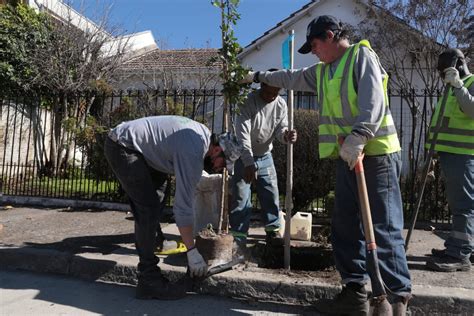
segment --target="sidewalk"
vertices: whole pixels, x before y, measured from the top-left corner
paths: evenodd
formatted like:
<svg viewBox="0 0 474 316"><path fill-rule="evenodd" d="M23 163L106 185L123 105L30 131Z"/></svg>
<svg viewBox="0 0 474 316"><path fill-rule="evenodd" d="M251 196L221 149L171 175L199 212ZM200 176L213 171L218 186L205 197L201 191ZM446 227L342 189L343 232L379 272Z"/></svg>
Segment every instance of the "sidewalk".
<svg viewBox="0 0 474 316"><path fill-rule="evenodd" d="M0 269L19 269L37 272L58 273L93 280L131 284L136 284L136 268L137 260L133 240L133 220L126 220L129 215L121 211L73 211L66 209L51 209L13 208L0 211ZM205 281L198 292L214 295L229 296L253 300L278 301L288 303L309 305L319 298L332 296L339 291L338 278L336 271L314 272L274 270L258 268L255 264L240 265L233 270L213 276ZM410 311L414 314L435 314L472 315L474 308L474 269L468 272L442 273L425 270L424 265L431 248L436 247L441 248L446 232L416 230L412 236L408 257L414 287L413 291L414 297L410 302ZM184 255L163 256L160 266L165 273L172 278L180 278L186 271L186 261ZM164 225L163 230L168 238L179 238L175 224ZM251 233L255 236L264 235L263 229L257 229Z"/></svg>

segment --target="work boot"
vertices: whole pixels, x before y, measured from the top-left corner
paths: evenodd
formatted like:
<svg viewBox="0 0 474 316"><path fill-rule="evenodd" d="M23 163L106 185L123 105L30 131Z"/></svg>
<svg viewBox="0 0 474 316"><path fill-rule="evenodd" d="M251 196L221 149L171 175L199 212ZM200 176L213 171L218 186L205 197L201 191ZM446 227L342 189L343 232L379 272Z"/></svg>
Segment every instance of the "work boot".
<svg viewBox="0 0 474 316"><path fill-rule="evenodd" d="M181 284L171 282L166 278L162 275L160 271L155 272L144 275L138 277L138 284L136 288L136 299L149 299L170 300L174 300L182 298L186 296L186 287Z"/></svg>
<svg viewBox="0 0 474 316"><path fill-rule="evenodd" d="M469 271L471 267L471 264L467 258L463 259L459 259L445 254L439 257L435 256L428 259L426 265L430 269L435 271L446 272Z"/></svg>
<svg viewBox="0 0 474 316"><path fill-rule="evenodd" d="M439 249L433 248L431 251L431 253L433 256L440 257L444 256L446 252L446 249ZM471 253L470 260L471 261L469 262L474 263L474 257Z"/></svg>
<svg viewBox="0 0 474 316"><path fill-rule="evenodd" d="M338 314L361 315L367 315L369 310L368 297L364 285L359 284L355 283L348 283L337 296L333 299L322 299L317 301L314 306L318 312L326 314Z"/></svg>
<svg viewBox="0 0 474 316"><path fill-rule="evenodd" d="M407 308L408 302L411 298L413 296L409 295L405 297L398 296L394 297L391 301L391 304L393 316L406 316L407 314Z"/></svg>

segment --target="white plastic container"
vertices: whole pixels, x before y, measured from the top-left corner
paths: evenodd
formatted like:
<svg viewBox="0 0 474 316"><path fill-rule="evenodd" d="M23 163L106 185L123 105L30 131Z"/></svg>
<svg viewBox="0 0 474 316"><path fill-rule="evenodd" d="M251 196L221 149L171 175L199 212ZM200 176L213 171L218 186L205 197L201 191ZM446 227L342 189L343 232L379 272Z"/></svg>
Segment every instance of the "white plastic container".
<svg viewBox="0 0 474 316"><path fill-rule="evenodd" d="M195 217L193 233L195 237L203 228L205 228L210 224L212 224L213 228L217 229L219 219L221 204L220 205L221 198L222 178L222 174L214 174L210 175L203 171L202 176L196 188L194 199L194 219Z"/></svg>
<svg viewBox="0 0 474 316"><path fill-rule="evenodd" d="M311 239L312 227L312 214L308 212L298 212L291 218L290 233L291 239L308 241Z"/></svg>

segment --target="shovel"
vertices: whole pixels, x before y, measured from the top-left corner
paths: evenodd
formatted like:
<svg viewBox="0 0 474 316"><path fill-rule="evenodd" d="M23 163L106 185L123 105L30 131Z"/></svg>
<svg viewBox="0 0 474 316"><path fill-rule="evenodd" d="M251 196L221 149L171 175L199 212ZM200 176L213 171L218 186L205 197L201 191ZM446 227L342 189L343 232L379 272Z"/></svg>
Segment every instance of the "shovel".
<svg viewBox="0 0 474 316"><path fill-rule="evenodd" d="M199 287L204 280L209 277L223 272L231 270L235 266L245 262L244 256L239 256L226 263L219 265L215 266L208 270L207 274L201 278L191 278L188 272L179 283L183 282L187 292L195 292Z"/></svg>
<svg viewBox="0 0 474 316"><path fill-rule="evenodd" d="M372 292L372 296L370 304L373 309L373 315L392 315L392 309L390 304L387 299L387 295L380 272L377 254L377 249L374 232L368 196L363 163L362 163L364 156L363 153L358 159L354 169L356 176L361 213L366 244L366 258L367 270L371 280ZM338 141L341 146L344 141L344 138L339 136Z"/></svg>
<svg viewBox="0 0 474 316"><path fill-rule="evenodd" d="M408 251L408 249L411 238L412 233L415 227L416 222L419 211L423 197L424 190L427 182L428 174L430 170L435 150L435 147L441 126L443 119L447 101L449 95L450 89L450 85L446 85L444 89L443 95L436 123L430 144L429 150L424 163L421 180L421 186L420 186L411 221L406 238L405 243L405 251ZM456 57L451 63L451 67L455 67L458 60ZM432 116L435 112L434 110Z"/></svg>

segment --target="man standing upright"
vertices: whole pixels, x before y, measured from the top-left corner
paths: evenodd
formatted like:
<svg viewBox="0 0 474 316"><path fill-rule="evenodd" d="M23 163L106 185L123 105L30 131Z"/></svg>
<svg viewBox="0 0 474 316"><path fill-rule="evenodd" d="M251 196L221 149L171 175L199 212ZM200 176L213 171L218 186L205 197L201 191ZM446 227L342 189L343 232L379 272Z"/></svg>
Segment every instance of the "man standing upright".
<svg viewBox="0 0 474 316"><path fill-rule="evenodd" d="M243 104L239 106L239 113L236 120L236 136L238 141L243 147L242 155L236 162L231 183L232 190L229 220L232 234L237 242L245 242L248 232L252 208L251 197L251 183L255 181L256 188L261 207L264 213L265 229L267 237L267 242L271 242L278 238L277 234L280 229L279 212L279 195L277 181L277 176L271 152L273 140L278 139L281 143L296 142L296 130L288 131L287 106L285 100L279 96L280 88L262 83L260 89L250 93ZM273 71L277 69L269 69Z"/></svg>
<svg viewBox="0 0 474 316"><path fill-rule="evenodd" d="M381 274L390 295L390 300L395 314L406 312L407 303L411 295L411 284L404 247L402 199L398 182L401 169L400 145L395 127L388 105L387 87L388 77L367 40L351 45L344 25L334 16L322 15L310 22L307 28L306 41L298 51L303 54L311 53L316 55L321 62L303 69L250 73L245 82L255 81L298 91L309 91L317 94L319 110L319 158L342 158L337 160L335 199L335 205L331 223L331 238L336 265L342 279L343 291L333 299L317 301L316 308L321 312L331 314L368 313L367 293L364 286L369 280L366 265L366 248L360 214L356 176L353 170L359 156L365 154L363 161L370 205L373 212L372 217ZM346 138L341 146L337 143L340 136Z"/></svg>
<svg viewBox="0 0 474 316"><path fill-rule="evenodd" d="M448 204L452 214L452 229L449 237L445 242L445 249L432 249L433 257L427 261L427 267L433 270L444 272L468 271L472 268L469 259L472 255L474 244L473 234L474 228L474 76L470 73L463 53L457 49L447 49L438 57L438 69L443 80L451 88L445 93L448 93L444 112L442 116L437 138L434 149L438 152L441 166L446 183L446 193ZM432 119L429 137L427 145L431 142L436 123L440 114L440 104L436 108Z"/></svg>

